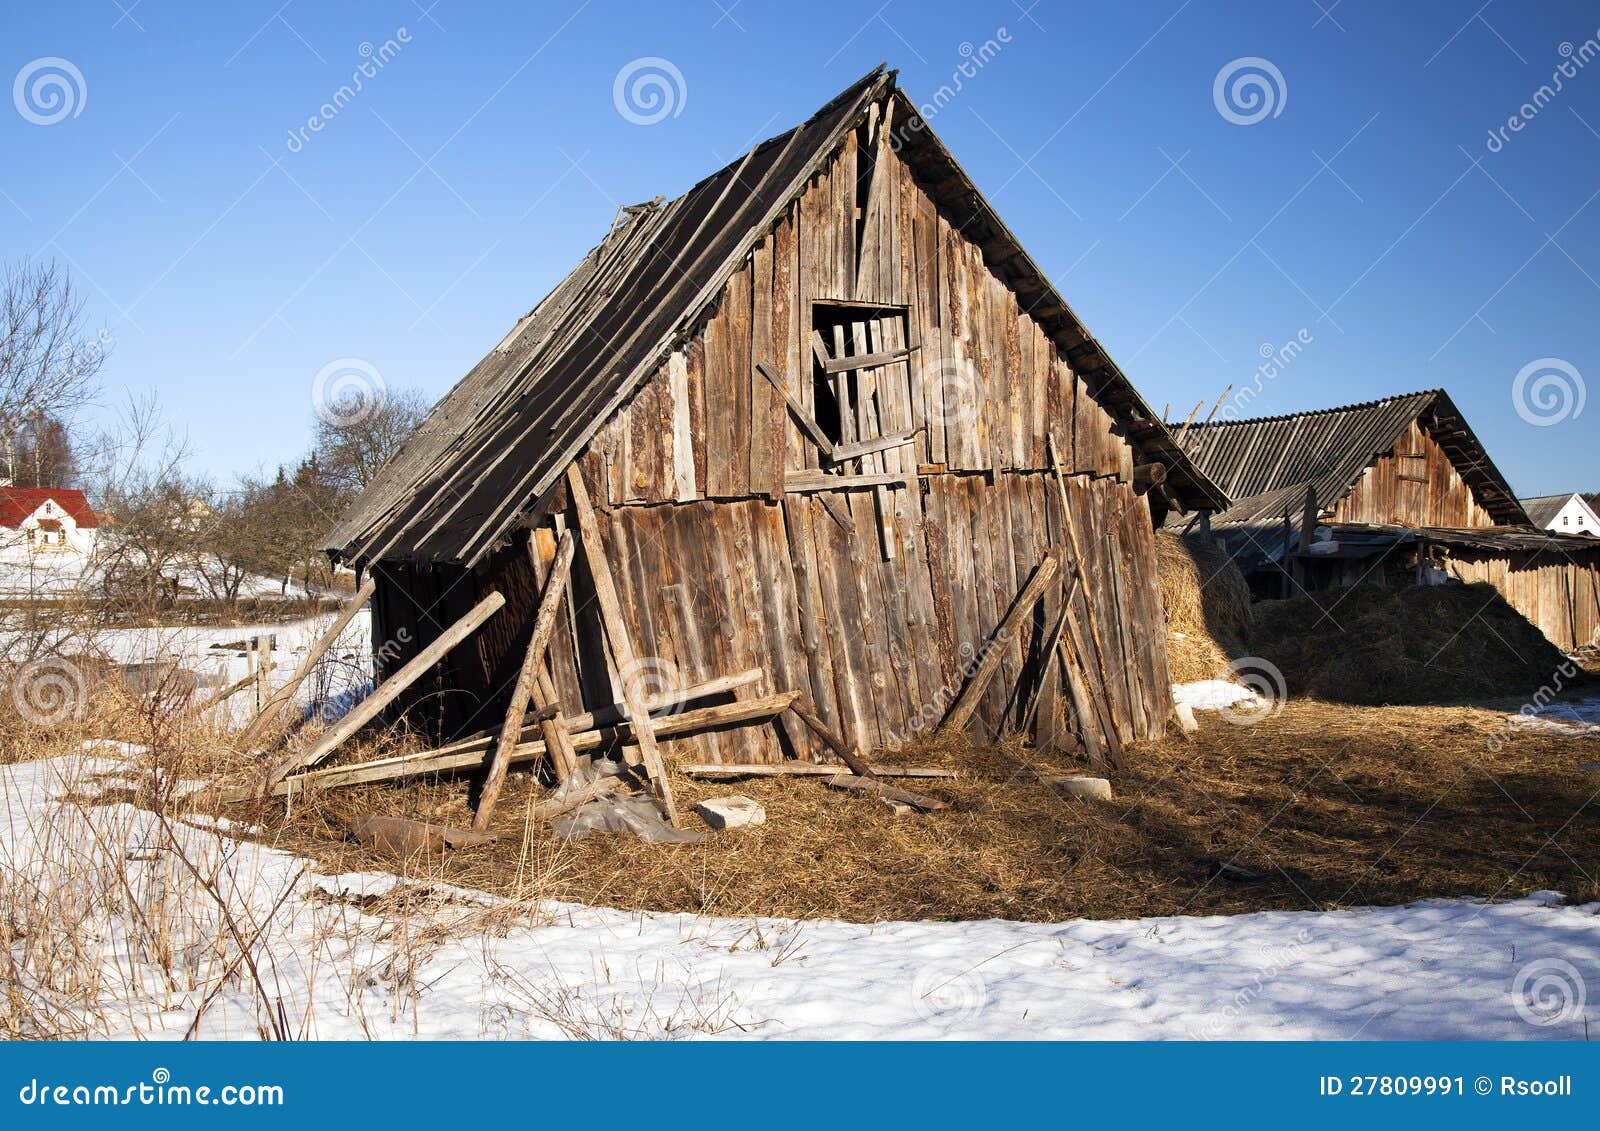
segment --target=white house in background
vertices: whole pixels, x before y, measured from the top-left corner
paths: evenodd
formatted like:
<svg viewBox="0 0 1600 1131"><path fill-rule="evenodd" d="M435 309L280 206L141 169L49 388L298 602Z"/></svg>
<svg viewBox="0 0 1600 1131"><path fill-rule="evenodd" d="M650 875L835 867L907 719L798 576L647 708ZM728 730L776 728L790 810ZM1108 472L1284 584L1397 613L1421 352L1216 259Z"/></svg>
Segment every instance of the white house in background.
<svg viewBox="0 0 1600 1131"><path fill-rule="evenodd" d="M1574 493L1519 499L1535 525L1557 533L1578 534L1600 537L1600 517L1582 495Z"/></svg>
<svg viewBox="0 0 1600 1131"><path fill-rule="evenodd" d="M96 548L99 520L81 491L74 489L0 487L0 546L9 560L25 553L31 558L46 558L65 562L72 559L87 560Z"/></svg>

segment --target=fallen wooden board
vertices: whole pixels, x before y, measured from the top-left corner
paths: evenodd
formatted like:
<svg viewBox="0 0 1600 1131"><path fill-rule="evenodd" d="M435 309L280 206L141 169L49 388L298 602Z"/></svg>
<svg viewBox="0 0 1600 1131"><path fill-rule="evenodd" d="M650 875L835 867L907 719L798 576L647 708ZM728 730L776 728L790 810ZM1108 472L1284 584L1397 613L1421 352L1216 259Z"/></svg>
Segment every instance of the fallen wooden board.
<svg viewBox="0 0 1600 1131"><path fill-rule="evenodd" d="M807 762L791 761L777 764L694 764L678 766L677 771L688 776L701 777L759 776L837 776L840 772L838 766ZM955 772L938 767L926 766L891 766L873 765L871 776L934 779L955 779Z"/></svg>
<svg viewBox="0 0 1600 1131"><path fill-rule="evenodd" d="M351 785L373 783L482 767L485 747L464 751L427 751L349 765L328 767L284 779L272 786L271 796L281 796L310 788L329 789ZM770 696L691 710L653 720L656 734L664 739L714 727L731 725L769 718L788 708L798 698L799 692L785 692ZM613 740L627 742L630 726L626 723L572 734L574 750L581 752L596 749ZM541 738L514 746L509 760L512 765L544 758L547 748ZM260 795L254 788L225 791L221 798L224 803L248 800Z"/></svg>
<svg viewBox="0 0 1600 1131"><path fill-rule="evenodd" d="M948 803L887 784L879 779L848 775L837 775L828 779L825 784L831 788L870 793L888 800L898 801L924 811L948 810Z"/></svg>
<svg viewBox="0 0 1600 1131"><path fill-rule="evenodd" d="M654 713L715 695L722 694L759 682L765 675L764 669L753 668L733 675L720 677L676 691L669 691L646 696L645 703L648 710ZM626 710L619 704L598 710L564 718L567 729L574 734L615 725L627 721ZM437 748L431 753L440 754L489 750L497 740L495 732L485 732ZM521 730L520 741L527 742L535 737L540 728L526 723ZM551 687L550 694L553 701L554 693Z"/></svg>
<svg viewBox="0 0 1600 1131"><path fill-rule="evenodd" d="M842 760L855 775L872 776L874 772L872 765L845 741L843 737L832 731L810 707L795 703L788 708L788 713L811 729L833 753Z"/></svg>
<svg viewBox="0 0 1600 1131"><path fill-rule="evenodd" d="M496 835L479 831L466 830L399 817L370 815L358 818L350 827L351 835L360 843L378 851L402 857L491 843L498 839Z"/></svg>

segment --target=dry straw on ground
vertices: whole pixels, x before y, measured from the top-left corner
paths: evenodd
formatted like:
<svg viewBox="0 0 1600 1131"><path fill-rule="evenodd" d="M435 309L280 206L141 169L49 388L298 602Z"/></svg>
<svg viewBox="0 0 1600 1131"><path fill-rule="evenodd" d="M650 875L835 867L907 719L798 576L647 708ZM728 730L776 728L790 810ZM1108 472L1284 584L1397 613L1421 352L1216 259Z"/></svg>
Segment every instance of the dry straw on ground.
<svg viewBox="0 0 1600 1131"><path fill-rule="evenodd" d="M1489 584L1391 588L1371 584L1257 604L1253 650L1282 670L1290 693L1355 704L1445 704L1491 697L1521 697L1549 684L1567 664L1566 658Z"/></svg>
<svg viewBox="0 0 1600 1131"><path fill-rule="evenodd" d="M1109 804L1059 797L1040 777L1079 769L1068 759L1037 754L1012 743L986 749L954 744L905 752L908 762L943 764L961 775L954 781L919 781L916 788L952 802L952 810L927 816L897 815L875 799L840 794L813 780L673 781L685 813L702 797L737 791L763 803L769 817L764 827L709 835L698 845L651 845L622 834L558 842L545 824L523 821L526 805L546 795L527 775L513 779L496 813L499 845L433 858L439 879L498 892L532 864L549 896L599 905L732 916L769 915L853 920L1006 918L1038 921L1406 903L1423 897L1513 897L1548 887L1585 901L1600 898L1588 861L1600 829L1600 807L1587 805L1600 781L1577 767L1600 756L1595 740L1514 733L1496 753L1489 748L1504 715L1470 708L1353 708L1292 701L1281 716L1246 728L1207 714L1193 742L1175 738L1141 751ZM350 790L298 799L290 819L269 812L268 839L336 870L383 868L394 863L343 839L350 820L377 811L465 826L469 789L461 780Z"/></svg>

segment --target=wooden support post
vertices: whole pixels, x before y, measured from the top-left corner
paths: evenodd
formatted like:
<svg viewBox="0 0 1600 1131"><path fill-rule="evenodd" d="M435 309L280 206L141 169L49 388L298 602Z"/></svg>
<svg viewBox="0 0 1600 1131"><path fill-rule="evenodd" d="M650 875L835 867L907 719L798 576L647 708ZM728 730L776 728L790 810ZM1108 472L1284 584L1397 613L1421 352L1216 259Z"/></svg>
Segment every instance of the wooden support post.
<svg viewBox="0 0 1600 1131"><path fill-rule="evenodd" d="M958 731L965 727L977 709L987 687L999 670L1006 650L1015 636L1021 620L1029 614L1049 583L1056 577L1060 567L1059 551L1053 549L1047 552L1001 622L990 637L974 674L962 690L938 730L943 731Z"/></svg>
<svg viewBox="0 0 1600 1131"><path fill-rule="evenodd" d="M256 635L252 640L252 650L255 657L255 683L257 712L260 712L272 698L271 675L273 669L272 652L272 634Z"/></svg>
<svg viewBox="0 0 1600 1131"><path fill-rule="evenodd" d="M242 749L251 749L271 741L281 720L292 705L300 687L311 672L374 593L376 588L376 578L370 575L354 596L344 607L331 625L310 649L288 681L274 692L266 704L240 735L237 745Z"/></svg>
<svg viewBox="0 0 1600 1131"><path fill-rule="evenodd" d="M390 704L403 691L428 671L451 650L505 604L505 597L499 592L491 592L472 609L364 700L305 751L288 755L272 766L267 775L265 785L270 788L292 772L315 765L325 759L353 734Z"/></svg>
<svg viewBox="0 0 1600 1131"><path fill-rule="evenodd" d="M473 829L480 831L487 828L503 785L511 751L519 741L528 704L535 692L540 672L544 670L545 653L554 630L565 592L575 551L575 543L570 529L562 537L535 618L531 635L517 681L513 688L502 729L481 790L472 825ZM534 552L531 539L529 545L530 554Z"/></svg>
<svg viewBox="0 0 1600 1131"><path fill-rule="evenodd" d="M598 528L597 519L577 465L573 463L567 468L567 483L578 520L578 526L612 657L618 671L626 673L637 669L637 661ZM648 708L632 682L624 678L621 691L642 759L669 824L678 826L678 818L670 784L658 749Z"/></svg>
<svg viewBox="0 0 1600 1131"><path fill-rule="evenodd" d="M198 715L208 711L229 699L246 687L252 685L256 679L256 674L252 669L245 676L216 695L192 709L191 714Z"/></svg>
<svg viewBox="0 0 1600 1131"><path fill-rule="evenodd" d="M1040 661L1042 668L1038 690L1034 696L1026 712L1022 729L1026 733L1032 726L1044 697L1042 693L1049 669L1056 661L1056 655L1070 611L1071 602L1075 595L1079 580L1075 574L1070 584L1064 587L1063 599L1058 616L1046 636L1040 651Z"/></svg>

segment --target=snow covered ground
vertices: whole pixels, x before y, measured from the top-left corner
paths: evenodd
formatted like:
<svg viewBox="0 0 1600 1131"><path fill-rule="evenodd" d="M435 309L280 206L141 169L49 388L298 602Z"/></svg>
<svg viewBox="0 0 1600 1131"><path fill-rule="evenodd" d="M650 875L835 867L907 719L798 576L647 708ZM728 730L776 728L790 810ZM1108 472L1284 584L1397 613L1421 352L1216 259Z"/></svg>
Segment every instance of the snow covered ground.
<svg viewBox="0 0 1600 1131"><path fill-rule="evenodd" d="M307 653L338 614L331 612L297 621L230 626L169 626L97 630L87 640L74 632L46 642L46 652L70 664L81 658L121 665L174 663L195 675L202 697L232 685L253 671L253 662L244 646L254 637L263 635L273 637L273 669L270 679L275 687L287 682ZM304 711L321 710L326 721L336 718L370 691L373 675L370 610L364 609L352 619L300 689L298 699ZM217 710L230 712L235 722L242 726L256 707L250 691L242 691ZM15 633L0 632L0 652L8 648Z"/></svg>
<svg viewBox="0 0 1600 1131"><path fill-rule="evenodd" d="M318 875L306 860L228 837L232 826L198 821L166 830L148 813L119 804L85 807L62 798L117 784L132 753L98 746L91 756L0 767L0 876L18 913L21 876L43 884L66 849L80 878L31 913L59 916L94 903L95 911L73 927L102 971L96 1031L119 1037L181 1038L203 1009L199 1036L254 1038L265 1015L208 894L184 888L177 849L212 865L257 951L256 964L295 1034L327 1039L622 1036L688 1038L1581 1039L1599 1020L1586 992L1600 986L1600 904L1568 908L1552 893L1500 905L1441 899L1400 908L1033 924L1000 921L857 924L634 913L547 903L531 914L477 893L429 886L426 916L378 918L371 902L401 882L381 874ZM140 924L166 923L188 942L165 974ZM127 892L107 874L125 868ZM104 889L98 905L79 889ZM206 1001L225 971L226 987ZM111 851L91 861L102 839Z"/></svg>

